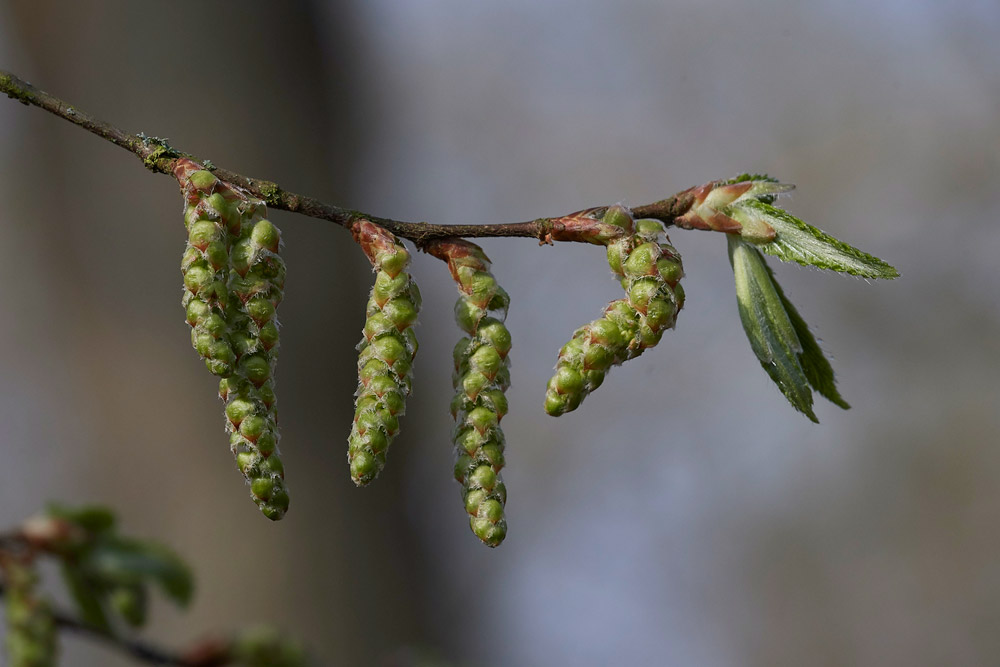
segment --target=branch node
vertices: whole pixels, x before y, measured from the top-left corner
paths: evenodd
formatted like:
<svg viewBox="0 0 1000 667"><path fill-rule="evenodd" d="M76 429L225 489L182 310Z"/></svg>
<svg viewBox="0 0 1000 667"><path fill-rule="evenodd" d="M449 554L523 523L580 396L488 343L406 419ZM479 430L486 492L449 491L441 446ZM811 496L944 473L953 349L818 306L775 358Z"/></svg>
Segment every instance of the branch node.
<svg viewBox="0 0 1000 667"><path fill-rule="evenodd" d="M560 223L554 222L550 219L544 218L534 220L537 227L537 236L540 246L545 245L553 245L553 241L552 232L558 228L560 231L565 227Z"/></svg>
<svg viewBox="0 0 1000 667"><path fill-rule="evenodd" d="M172 161L177 158L182 157L181 153L170 146L167 139L154 136L148 136L141 132L133 137L142 143L143 148L139 154L143 161L144 166L150 171L157 172L169 173ZM160 163L167 160L167 164Z"/></svg>

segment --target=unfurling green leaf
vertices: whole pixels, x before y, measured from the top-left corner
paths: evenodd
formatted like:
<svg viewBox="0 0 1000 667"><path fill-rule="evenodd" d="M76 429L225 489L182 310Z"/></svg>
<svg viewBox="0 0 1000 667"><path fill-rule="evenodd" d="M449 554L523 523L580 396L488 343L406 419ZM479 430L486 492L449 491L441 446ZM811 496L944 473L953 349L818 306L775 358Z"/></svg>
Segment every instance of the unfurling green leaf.
<svg viewBox="0 0 1000 667"><path fill-rule="evenodd" d="M83 622L105 632L113 630L108 611L134 627L145 622L149 584L156 584L169 599L179 606L186 606L192 597L194 584L191 572L185 562L171 550L159 543L123 537L114 532L114 515L102 507L89 507L74 509L58 506L51 509L49 516L67 521L79 520L75 525L83 530L74 532L60 551L62 575ZM95 517L103 517L101 521L89 520Z"/></svg>
<svg viewBox="0 0 1000 667"><path fill-rule="evenodd" d="M758 249L779 259L869 278L895 278L899 273L886 262L844 243L796 218L773 204L777 196L791 190L795 186L779 183L767 175L744 174L728 181L715 181L693 188L683 193L690 201L688 209L674 220L675 225L682 228L709 230L730 233L739 233L745 241L754 243Z"/></svg>
<svg viewBox="0 0 1000 667"><path fill-rule="evenodd" d="M47 508L47 514L52 517L68 521L89 534L96 535L114 530L116 518L113 512L106 507L89 505L74 508L55 503L50 503Z"/></svg>
<svg viewBox="0 0 1000 667"><path fill-rule="evenodd" d="M804 222L772 204L752 198L745 198L722 210L722 213L738 221L745 231L769 226L775 232L773 240L759 240L744 233L744 239L752 242L761 251L783 260L863 277L890 279L899 275L895 268L882 260L849 245Z"/></svg>
<svg viewBox="0 0 1000 667"><path fill-rule="evenodd" d="M811 387L822 396L843 409L849 409L850 405L840 396L835 384L834 372L830 363L820 347L818 342L795 307L785 295L780 285L776 280L771 269L765 264L771 281L791 322L802 348L798 358L804 373Z"/></svg>
<svg viewBox="0 0 1000 667"><path fill-rule="evenodd" d="M143 584L151 581L157 583L167 597L180 606L186 606L190 601L193 591L193 577L188 567L177 555L167 548L157 543L117 537L99 541L88 556L88 570L104 583L117 586Z"/></svg>
<svg viewBox="0 0 1000 667"><path fill-rule="evenodd" d="M812 408L813 403L811 383L804 370L800 359L805 355L805 349L797 330L805 330L809 346L818 348L798 314L794 317L801 324L797 327L785 306L787 301L779 291L763 258L752 245L735 234L728 235L730 260L734 271L738 306L742 324L755 354L762 366L791 404L815 422L819 422ZM821 378L832 386L832 371L827 375L820 371L815 359L815 350L811 349L806 361L819 382Z"/></svg>
<svg viewBox="0 0 1000 667"><path fill-rule="evenodd" d="M89 582L82 571L75 562L64 561L61 566L61 573L64 581L74 602L81 621L102 631L110 631L110 624L101 602L104 591L100 591Z"/></svg>

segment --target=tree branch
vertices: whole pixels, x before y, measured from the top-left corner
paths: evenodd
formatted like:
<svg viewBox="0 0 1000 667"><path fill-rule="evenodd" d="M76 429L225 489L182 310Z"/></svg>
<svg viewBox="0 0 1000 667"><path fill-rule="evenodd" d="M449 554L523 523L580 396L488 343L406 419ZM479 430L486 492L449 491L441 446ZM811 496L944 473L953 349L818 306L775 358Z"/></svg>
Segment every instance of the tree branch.
<svg viewBox="0 0 1000 667"><path fill-rule="evenodd" d="M87 624L64 610L52 609L50 615L58 628L103 642L136 659L153 665L169 665L177 667L222 667L232 663L228 642L208 638L193 645L183 653L175 653L161 647L139 640L122 637L104 629ZM38 552L47 550L43 536L26 534L24 529L0 533L0 564L7 558L18 558L24 560L34 560ZM6 594L6 583L0 579L0 599ZM63 526L61 522L44 526L59 528ZM5 567L0 567L0 572L6 575Z"/></svg>
<svg viewBox="0 0 1000 667"><path fill-rule="evenodd" d="M53 610L52 617L55 623L60 629L98 640L112 646L118 650L146 663L157 665L170 665L180 667L221 667L231 663L226 643L213 640L206 640L195 645L183 653L173 653L168 650L146 642L121 637L84 623L63 610ZM6 593L6 585L0 581L0 598Z"/></svg>
<svg viewBox="0 0 1000 667"><path fill-rule="evenodd" d="M175 653L158 646L138 640L124 638L85 624L63 611L55 610L52 614L56 624L61 630L65 630L104 642L140 661L155 665L168 665L178 667L221 667L231 663L227 646L223 643L212 640L201 642L182 653ZM0 585L0 595L4 592Z"/></svg>
<svg viewBox="0 0 1000 667"><path fill-rule="evenodd" d="M535 238L547 243L554 241L588 241L570 234L558 234L564 218L572 218L573 214L548 218L541 218L528 222L478 225L447 225L407 222L372 215L331 205L314 198L287 191L271 181L254 178L213 166L209 162L171 148L164 139L126 132L94 117L6 71L0 69L0 91L26 105L36 106L70 122L136 155L150 171L172 176L175 160L184 157L206 165L220 178L243 188L264 201L270 207L330 221L348 229L355 220L367 219L387 229L397 236L409 239L419 247L434 239L449 237L481 238L486 237L520 237ZM637 217L660 219L668 227L691 207L693 199L690 189L651 204L632 208ZM591 209L594 214L601 214L606 207Z"/></svg>

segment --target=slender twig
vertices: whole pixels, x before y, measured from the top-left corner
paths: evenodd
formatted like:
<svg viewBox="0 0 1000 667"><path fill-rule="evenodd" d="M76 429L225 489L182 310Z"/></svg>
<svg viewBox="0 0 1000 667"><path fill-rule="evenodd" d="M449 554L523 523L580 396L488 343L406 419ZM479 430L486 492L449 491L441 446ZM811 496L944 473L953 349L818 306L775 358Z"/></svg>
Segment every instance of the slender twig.
<svg viewBox="0 0 1000 667"><path fill-rule="evenodd" d="M124 638L83 623L65 612L56 610L53 615L56 625L61 629L104 642L140 661L155 665L170 665L180 667L220 667L231 663L225 646L211 640L203 644L198 644L183 653L175 653L156 645L139 640Z"/></svg>
<svg viewBox="0 0 1000 667"><path fill-rule="evenodd" d="M585 241L570 235L552 235L554 229L558 231L561 219L569 216L541 218L528 222L475 225L448 225L407 222L377 216L328 204L317 199L287 191L271 181L253 178L215 166L212 170L219 178L242 187L274 208L330 221L349 229L354 220L367 219L420 246L433 239L447 237L528 237L547 242L558 241ZM130 134L95 117L4 70L0 70L0 91L26 105L37 106L135 154L153 172L172 175L175 160L186 157L202 164L209 163L190 154L173 149L164 139L138 134ZM652 204L632 208L637 217L660 219L667 226L690 208L693 199L689 189ZM598 213L604 209L594 209Z"/></svg>

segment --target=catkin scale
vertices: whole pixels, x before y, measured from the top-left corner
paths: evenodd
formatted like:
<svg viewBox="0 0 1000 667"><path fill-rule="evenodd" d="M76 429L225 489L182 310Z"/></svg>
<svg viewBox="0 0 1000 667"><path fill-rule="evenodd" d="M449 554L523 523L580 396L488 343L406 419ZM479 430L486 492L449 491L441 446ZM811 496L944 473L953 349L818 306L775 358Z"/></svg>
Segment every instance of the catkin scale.
<svg viewBox="0 0 1000 667"><path fill-rule="evenodd" d="M510 298L490 273L490 261L477 245L460 239L444 239L427 244L427 252L447 262L460 294L455 307L456 322L468 336L460 338L453 351L453 385L455 393L451 403L451 413L456 422L453 440L456 448L455 478L462 486L463 500L473 534L490 547L497 547L506 536L507 526L504 514L507 492L499 473L505 463L504 455L505 439L499 424L509 407L504 393L510 384L509 355L512 337L504 324Z"/></svg>
<svg viewBox="0 0 1000 667"><path fill-rule="evenodd" d="M421 304L419 288L406 271L411 254L388 231L368 221L354 222L352 233L370 261L377 275L366 307L366 319L359 345L358 376L354 420L348 440L348 458L351 476L357 485L362 486L374 480L384 467L388 448L399 430L399 418L405 412L405 398L409 395L412 384L412 364L418 345L413 326L416 322Z"/></svg>
<svg viewBox="0 0 1000 667"><path fill-rule="evenodd" d="M180 159L174 171L185 199L184 221L189 234L182 260L185 290L183 301L188 324L192 327L192 343L212 373L220 376L219 394L225 404L226 427L237 466L250 485L251 497L268 519L279 520L286 512L289 501L278 446L280 438L273 379L279 339L276 309L283 296L285 265L279 254L281 232L265 217L265 204L235 186L222 181L190 160Z"/></svg>
<svg viewBox="0 0 1000 667"><path fill-rule="evenodd" d="M606 240L608 264L626 292L626 298L611 302L606 308L602 317L578 329L571 340L560 351L555 371L547 386L545 409L550 415L557 416L576 409L588 394L600 386L610 368L642 354L644 350L657 345L665 331L673 327L684 300L683 291L679 283L683 273L680 256L666 238L662 224L658 220L648 219L633 220L625 207L613 206L608 209L602 221L605 225L621 228L625 233Z"/></svg>

